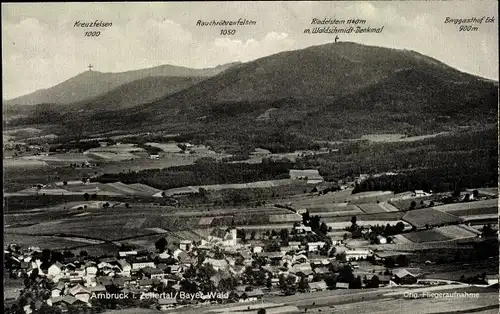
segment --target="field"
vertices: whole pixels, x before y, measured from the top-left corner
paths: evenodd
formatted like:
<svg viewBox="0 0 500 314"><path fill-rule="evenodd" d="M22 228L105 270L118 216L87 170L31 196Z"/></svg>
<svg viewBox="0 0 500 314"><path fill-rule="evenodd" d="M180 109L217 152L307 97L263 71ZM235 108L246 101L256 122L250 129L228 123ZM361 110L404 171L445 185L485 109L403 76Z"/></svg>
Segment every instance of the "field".
<svg viewBox="0 0 500 314"><path fill-rule="evenodd" d="M457 211L461 211L481 209L498 208L498 199L492 197L492 199L477 201L465 202L449 204L434 207L444 212L448 212L453 214Z"/></svg>
<svg viewBox="0 0 500 314"><path fill-rule="evenodd" d="M143 152L144 150L145 149L135 146L135 144L117 144L115 145L98 147L96 148L92 148L86 151L88 153L102 152L115 153L124 153Z"/></svg>
<svg viewBox="0 0 500 314"><path fill-rule="evenodd" d="M409 240L414 243L421 243L439 241L444 241L451 240L452 238L444 235L436 230L424 230L426 231L413 232L402 235Z"/></svg>
<svg viewBox="0 0 500 314"><path fill-rule="evenodd" d="M450 225L436 228L429 230L412 232L402 235L402 236L414 243L419 243L432 242L454 240L472 238L476 238L481 233L466 225Z"/></svg>
<svg viewBox="0 0 500 314"><path fill-rule="evenodd" d="M476 237L480 235L480 232L478 232L474 229L465 225L453 225L449 226L445 226L437 228L435 229L439 232L446 236L456 239L471 238Z"/></svg>
<svg viewBox="0 0 500 314"><path fill-rule="evenodd" d="M316 204L307 208L311 215L318 215L325 218L327 217L338 216L353 215L364 214L358 206L354 205L349 205L346 203L337 203L339 204L324 205L319 207L318 208ZM322 204L317 204L320 205Z"/></svg>
<svg viewBox="0 0 500 314"><path fill-rule="evenodd" d="M405 134L373 134L365 135L361 136L360 140L367 140L371 142L409 142L420 141L426 139L448 134L448 132L442 132L440 133L431 134L427 135L417 136L406 137Z"/></svg>
<svg viewBox="0 0 500 314"><path fill-rule="evenodd" d="M69 182L66 186L61 182L56 182L54 187L48 187L40 189L34 188L30 188L19 191L15 193L9 193L8 196L17 195L83 195L85 193L112 196L152 196L157 193L161 192L161 191L143 184L132 184L128 185L120 182L108 183L104 184L94 182L85 184L81 181L75 181L77 180Z"/></svg>
<svg viewBox="0 0 500 314"><path fill-rule="evenodd" d="M51 207L5 215L5 223L6 241L27 245L43 245L57 249L79 249L84 248L88 251L92 248L99 252L115 250L116 246L123 243L139 245L143 247L151 246L155 242L151 238L158 238L161 233L173 239L195 238L200 240L202 232L192 232L217 227L225 228L232 226L239 228L261 229L272 228L279 230L283 228L291 228L294 221L300 220L300 216L291 213L287 210L273 207L255 208L238 208L210 209L205 207L204 210L197 211L192 209L132 203L130 208L126 208L120 203L105 209L100 206L103 201L91 201L87 202L73 202ZM85 210L75 209L84 205L88 205ZM284 223L280 218L286 218Z"/></svg>
<svg viewBox="0 0 500 314"><path fill-rule="evenodd" d="M4 159L3 162L3 167L6 168L22 168L20 169L29 168L34 168L47 167L48 165L45 161L39 160L19 159L12 159L8 158L10 159Z"/></svg>
<svg viewBox="0 0 500 314"><path fill-rule="evenodd" d="M405 199L403 199L391 200L390 202L393 206L401 211L409 210L410 208L411 203L414 202L417 204L417 209L420 205L420 201L428 201L433 200L435 201L437 197L435 196L428 196L426 197L413 197Z"/></svg>
<svg viewBox="0 0 500 314"><path fill-rule="evenodd" d="M481 208L463 209L461 209L452 211L451 214L464 218L466 218L469 216L485 215L492 214L497 214L498 212L498 207L486 207Z"/></svg>
<svg viewBox="0 0 500 314"><path fill-rule="evenodd" d="M406 225L407 225L404 221L398 220L366 220L360 219L358 218L357 222L356 222L358 226L364 226L364 227L380 225L381 226L385 226L388 224L392 225L396 225L397 223L401 222ZM345 217L349 219L345 219L345 221L339 221L338 219L334 219L328 218L321 220L324 221L330 228L331 226L333 230L343 230L347 227L351 227L350 217Z"/></svg>
<svg viewBox="0 0 500 314"><path fill-rule="evenodd" d="M86 152L85 154L92 157L93 158L98 160L113 161L117 162L134 159L136 158L140 158L140 157L131 153L127 152Z"/></svg>
<svg viewBox="0 0 500 314"><path fill-rule="evenodd" d="M461 222L461 219L455 216L438 210L434 208L426 208L422 209L413 210L408 212L404 215L403 220L404 220L417 228L422 228L427 225L432 226L444 224L458 223Z"/></svg>
<svg viewBox="0 0 500 314"><path fill-rule="evenodd" d="M381 202L380 204L361 204L357 205L364 213L369 214L377 213L382 212L388 212Z"/></svg>
<svg viewBox="0 0 500 314"><path fill-rule="evenodd" d="M42 155L32 156L27 156L21 157L21 159L28 160L39 160L48 162L53 163L82 163L86 161L90 162L93 160L92 159L82 153L57 153L55 154L46 156Z"/></svg>
<svg viewBox="0 0 500 314"><path fill-rule="evenodd" d="M191 186L169 189L164 192L168 196L183 194L197 193L200 188L210 191L218 191L230 189L249 189L264 188L268 188L286 185L290 185L295 183L295 181L287 179L280 180L261 181L245 183L235 184L223 184L209 185Z"/></svg>
<svg viewBox="0 0 500 314"><path fill-rule="evenodd" d="M149 142L145 144L147 145L159 148L168 153L177 153L182 151L183 150L178 147L177 143L159 143Z"/></svg>

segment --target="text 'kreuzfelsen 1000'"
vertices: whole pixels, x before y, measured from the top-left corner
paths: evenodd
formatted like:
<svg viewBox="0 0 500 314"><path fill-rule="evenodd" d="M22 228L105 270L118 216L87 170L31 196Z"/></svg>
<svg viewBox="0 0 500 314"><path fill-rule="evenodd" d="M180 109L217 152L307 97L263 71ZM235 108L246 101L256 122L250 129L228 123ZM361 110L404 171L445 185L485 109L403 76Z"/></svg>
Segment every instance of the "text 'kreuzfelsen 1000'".
<svg viewBox="0 0 500 314"><path fill-rule="evenodd" d="M78 20L74 23L73 27L92 28L105 28L110 27L112 26L112 22L106 22L98 20L92 21L82 21ZM99 31L85 31L84 35L86 36L84 37L96 37L100 36L101 32Z"/></svg>

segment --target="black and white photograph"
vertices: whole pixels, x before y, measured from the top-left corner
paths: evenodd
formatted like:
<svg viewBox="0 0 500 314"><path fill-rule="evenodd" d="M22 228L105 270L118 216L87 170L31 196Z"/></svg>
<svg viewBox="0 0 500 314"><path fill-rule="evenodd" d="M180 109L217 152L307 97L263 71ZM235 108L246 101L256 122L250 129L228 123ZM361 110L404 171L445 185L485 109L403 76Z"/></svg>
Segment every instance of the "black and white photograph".
<svg viewBox="0 0 500 314"><path fill-rule="evenodd" d="M302 313L439 314L499 314L499 169L498 164L499 54L498 1L305 1L121 2L5 2L1 3L3 155L3 278L5 314L126 314L197 313L282 314Z"/></svg>

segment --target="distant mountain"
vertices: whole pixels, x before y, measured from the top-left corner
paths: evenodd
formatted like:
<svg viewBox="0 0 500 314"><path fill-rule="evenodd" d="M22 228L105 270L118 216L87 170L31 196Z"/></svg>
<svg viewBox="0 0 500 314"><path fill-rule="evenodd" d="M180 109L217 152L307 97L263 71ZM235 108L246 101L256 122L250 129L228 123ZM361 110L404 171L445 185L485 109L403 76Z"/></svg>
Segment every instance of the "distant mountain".
<svg viewBox="0 0 500 314"><path fill-rule="evenodd" d="M83 111L76 117L70 114L62 115L56 118L70 132L81 132L85 134L115 130L131 131L162 130L199 134L205 138L214 138L229 142L249 142L256 147L272 138L278 142L287 142L290 135L304 137L306 141L313 139L328 139L354 137L378 132L387 133L422 134L445 131L465 126L495 123L497 119L498 82L461 72L437 60L413 51L370 46L347 42L341 42L278 53L250 62L235 65L220 73L179 91L143 105L96 113ZM54 113L35 116L23 122L54 120Z"/></svg>
<svg viewBox="0 0 500 314"><path fill-rule="evenodd" d="M240 116L251 113L255 119L270 109L280 109L272 114L285 120L292 115L292 119L303 121L305 116L313 117L317 112L322 119L334 119L334 117L322 116L325 112L349 111L364 112L369 109L373 115L379 112L391 113L405 111L409 114L423 114L436 113L463 114L464 109L473 110L477 104L489 112L496 109L497 89L498 83L476 76L461 72L437 60L413 51L392 49L347 42L342 42L310 47L305 49L279 53L230 68L226 71L147 106L143 106L133 113L148 123L152 120L165 122L165 117L175 116L190 119L202 117L206 121L232 116Z"/></svg>
<svg viewBox="0 0 500 314"><path fill-rule="evenodd" d="M91 99L87 99L67 106L67 110L114 110L133 107L140 104L146 104L154 101L160 98L180 91L199 82L207 78L198 76L183 77L161 76L154 76L133 81L119 86L108 92Z"/></svg>
<svg viewBox="0 0 500 314"><path fill-rule="evenodd" d="M341 42L305 48L300 50L283 52L240 65L181 92L174 100L182 99L184 103L193 103L201 101L226 102L272 100L288 98L321 97L335 98L380 82L397 72L411 69L427 73L439 79L454 81L467 81L481 79L471 75L463 73L437 60L409 50L400 50L364 45L348 42ZM166 97L165 102L172 101L173 97Z"/></svg>
<svg viewBox="0 0 500 314"><path fill-rule="evenodd" d="M130 71L113 73L105 73L97 71L87 71L65 81L50 88L39 90L29 94L9 100L4 100L4 105L10 106L15 105L32 105L44 103L61 104L68 104L92 99L110 91L124 84L151 77L210 77L221 72L238 63L230 63L212 68L202 69L194 69L169 65L164 65L156 67Z"/></svg>

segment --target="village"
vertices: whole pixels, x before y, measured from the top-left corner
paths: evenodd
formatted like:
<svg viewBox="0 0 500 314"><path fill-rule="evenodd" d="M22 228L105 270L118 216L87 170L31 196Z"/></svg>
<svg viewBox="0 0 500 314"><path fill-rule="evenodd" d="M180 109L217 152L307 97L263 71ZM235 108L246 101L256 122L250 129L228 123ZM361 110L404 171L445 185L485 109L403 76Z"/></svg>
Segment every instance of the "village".
<svg viewBox="0 0 500 314"><path fill-rule="evenodd" d="M274 232L253 245L240 238L236 229L215 229L208 238L197 243L185 240L175 244L167 243L163 237L155 243L156 251L120 250L116 256L101 257L89 256L83 250L77 257L70 253L42 250L36 247L22 248L14 244L9 245L4 252L6 259L5 266L11 277L25 278L19 304L27 314L46 306L53 306L65 311L70 307L94 307L101 302L108 302L111 307L137 306L138 302L163 310L191 304L208 303L251 302L259 300L266 294L289 294L321 291L329 289L357 289L402 284L414 284L418 280L416 276L403 268L390 270L380 265L374 265L370 273L359 272L358 261L372 260L376 264L384 264L371 250L348 249L345 245L348 235L318 235L308 226L297 224L289 235L285 228L280 234ZM396 260L401 263L407 263L404 258ZM117 301L119 305L110 305ZM335 253L338 246L340 253Z"/></svg>
<svg viewBox="0 0 500 314"><path fill-rule="evenodd" d="M18 298L6 299L6 303L16 304L26 314L35 313L50 308L72 313L82 308L91 308L96 312L112 309L140 307L162 310L210 304L239 303L252 304L270 295L284 296L338 289L352 289L445 284L451 281L422 279L409 268L409 262L406 255L383 254L369 248L353 245L353 236L359 228L354 218L351 226L342 231L333 231L308 213L303 215L304 221L295 223L291 231L284 229L257 235L253 232L247 235L244 229L228 228L215 228L206 239L199 241L182 240L177 243L168 243L164 237L155 242L155 250L138 250L124 245L115 256L91 256L82 249L77 256L69 251L59 251L34 247L24 248L16 244L10 244L4 249L5 263L4 268L10 278L22 278L24 285ZM386 244L388 240L373 228L362 231L366 238L374 238L376 244ZM498 284L498 277L488 277L484 274L476 283L485 285ZM401 233L404 226L397 226Z"/></svg>

